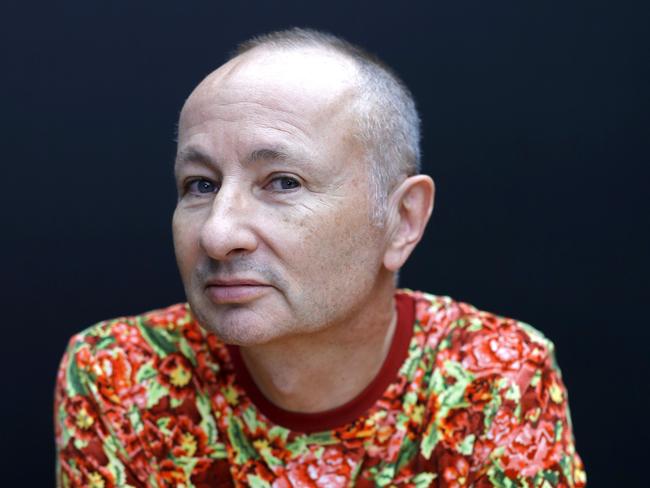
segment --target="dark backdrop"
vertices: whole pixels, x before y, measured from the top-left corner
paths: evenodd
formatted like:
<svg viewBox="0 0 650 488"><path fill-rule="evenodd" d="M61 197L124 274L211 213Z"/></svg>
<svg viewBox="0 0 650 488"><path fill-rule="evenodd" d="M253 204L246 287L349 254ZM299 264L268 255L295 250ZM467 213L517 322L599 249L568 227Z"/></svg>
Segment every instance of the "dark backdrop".
<svg viewBox="0 0 650 488"><path fill-rule="evenodd" d="M185 97L202 77L219 65L236 43L256 33L297 25L330 30L377 53L399 72L413 91L422 115L425 170L435 178L438 190L433 220L424 240L402 274L402 284L474 303L481 308L527 321L545 332L555 343L569 391L578 449L586 464L591 486L647 486L644 462L648 456L648 321L644 308L648 301L648 151L650 147L648 9L623 2L380 2L122 1L4 2L0 16L2 179L3 332L1 362L2 486L52 486L53 478L52 392L57 363L70 335L101 319L144 311L184 299L172 252L170 218L175 202L172 168L175 120Z"/></svg>

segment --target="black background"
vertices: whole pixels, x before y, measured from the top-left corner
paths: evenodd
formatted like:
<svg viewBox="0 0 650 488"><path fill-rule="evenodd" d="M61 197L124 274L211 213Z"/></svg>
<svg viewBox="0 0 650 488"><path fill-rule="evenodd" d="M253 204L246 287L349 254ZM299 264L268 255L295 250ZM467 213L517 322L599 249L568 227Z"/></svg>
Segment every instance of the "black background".
<svg viewBox="0 0 650 488"><path fill-rule="evenodd" d="M2 486L53 486L52 392L57 364L71 334L102 319L145 311L184 299L172 251L170 220L175 201L172 166L176 117L185 98L202 77L221 64L235 44L257 33L298 25L330 30L375 52L399 72L415 95L423 120L424 170L434 177L438 190L433 219L424 240L402 273L402 284L470 302L477 307L530 322L554 341L569 391L578 450L586 463L590 486L647 486L648 430L649 325L647 320L649 227L647 206L650 127L649 9L627 2L396 2L160 1L89 0L83 1L3 2L0 20L0 59L3 283L1 378Z"/></svg>

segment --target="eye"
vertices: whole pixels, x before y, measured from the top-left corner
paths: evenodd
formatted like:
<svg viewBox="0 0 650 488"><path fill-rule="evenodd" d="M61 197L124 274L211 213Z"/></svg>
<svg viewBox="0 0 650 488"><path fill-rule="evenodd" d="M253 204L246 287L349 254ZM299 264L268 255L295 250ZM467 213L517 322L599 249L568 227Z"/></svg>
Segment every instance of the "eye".
<svg viewBox="0 0 650 488"><path fill-rule="evenodd" d="M213 182L207 179L202 178L198 178L187 182L185 186L185 191L194 195L214 193L218 190L217 185Z"/></svg>
<svg viewBox="0 0 650 488"><path fill-rule="evenodd" d="M267 188L273 191L287 191L296 189L300 187L300 182L296 179L292 177L288 176L280 176L274 178L267 184Z"/></svg>

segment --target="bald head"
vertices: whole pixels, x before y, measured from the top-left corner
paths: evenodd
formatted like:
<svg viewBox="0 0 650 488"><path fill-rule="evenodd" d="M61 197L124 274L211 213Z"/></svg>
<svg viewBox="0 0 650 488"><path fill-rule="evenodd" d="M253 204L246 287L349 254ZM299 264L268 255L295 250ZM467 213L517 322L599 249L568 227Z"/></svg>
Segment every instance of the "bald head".
<svg viewBox="0 0 650 488"><path fill-rule="evenodd" d="M234 57L206 78L192 94L185 105L190 107L197 98L203 99L215 90L246 90L251 100L263 100L272 103L276 94L288 91L306 101L313 100L312 106L323 109L322 117L338 116L349 124L349 134L357 140L363 149L363 158L369 172L369 195L372 202L371 217L377 225L383 222L388 194L403 177L418 173L420 169L419 119L411 93L394 73L377 59L356 46L327 33L303 29L289 29L254 38L240 45Z"/></svg>
<svg viewBox="0 0 650 488"><path fill-rule="evenodd" d="M291 95L292 100L321 113L317 118L332 117L342 117L349 112L350 105L359 95L359 77L357 68L351 61L335 53L312 47L290 50L282 50L259 47L234 58L210 74L197 86L188 99L183 109L183 113L200 104L209 103L218 93L220 97L237 94L239 100L245 99L250 103L256 103L276 107L283 99L283 95ZM183 119L181 115L181 131Z"/></svg>
<svg viewBox="0 0 650 488"><path fill-rule="evenodd" d="M206 85L214 87L216 83L236 82L246 84L256 83L261 90L266 85L269 92L279 89L286 88L294 90L298 93L315 92L334 98L351 89L360 87L358 70L352 62L336 53L313 47L308 47L290 50L280 50L262 46L244 53L234 58L208 76L198 87Z"/></svg>

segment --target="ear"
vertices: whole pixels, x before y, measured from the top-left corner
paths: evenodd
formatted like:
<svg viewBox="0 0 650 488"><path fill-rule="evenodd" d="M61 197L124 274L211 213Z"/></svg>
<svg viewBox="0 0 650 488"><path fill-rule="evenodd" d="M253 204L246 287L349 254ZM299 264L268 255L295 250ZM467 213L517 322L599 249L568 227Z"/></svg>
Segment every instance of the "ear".
<svg viewBox="0 0 650 488"><path fill-rule="evenodd" d="M389 201L388 240L383 262L385 267L390 271L396 272L406 261L417 244L421 239L432 212L435 189L435 185L431 177L427 175L417 175L406 178L393 192Z"/></svg>

